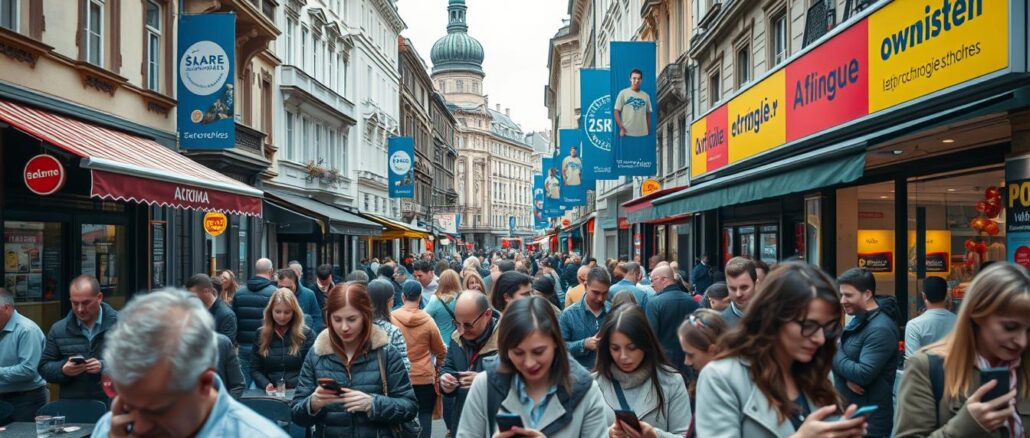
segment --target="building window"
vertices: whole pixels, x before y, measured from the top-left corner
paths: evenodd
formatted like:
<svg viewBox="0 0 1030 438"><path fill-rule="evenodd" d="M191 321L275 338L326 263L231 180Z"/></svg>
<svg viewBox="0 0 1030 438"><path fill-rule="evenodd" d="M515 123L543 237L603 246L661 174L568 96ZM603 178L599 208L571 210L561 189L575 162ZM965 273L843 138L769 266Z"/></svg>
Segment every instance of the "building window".
<svg viewBox="0 0 1030 438"><path fill-rule="evenodd" d="M160 6L153 0L146 1L146 24L145 29L147 41L147 88L154 91L160 91L160 84L161 28L161 19L162 15Z"/></svg>
<svg viewBox="0 0 1030 438"><path fill-rule="evenodd" d="M286 31L284 41L285 46L286 64L289 65L294 65L294 60L293 41L296 28L296 22L292 19L288 18L287 21Z"/></svg>
<svg viewBox="0 0 1030 438"><path fill-rule="evenodd" d="M307 45L309 33L308 28L302 25L301 32L300 61L300 65L301 69L306 71L306 67L307 51Z"/></svg>
<svg viewBox="0 0 1030 438"><path fill-rule="evenodd" d="M312 76L321 79L321 66L319 62L320 57L319 56L322 50L322 44L320 40L313 36L312 52L313 56L312 71Z"/></svg>
<svg viewBox="0 0 1030 438"><path fill-rule="evenodd" d="M86 61L97 66L102 66L104 57L103 48L104 14L104 4L103 0L90 0L87 7L86 28Z"/></svg>
<svg viewBox="0 0 1030 438"><path fill-rule="evenodd" d="M302 140L300 148L306 150L303 150L304 154L300 154L303 156L298 156L298 161L303 160L308 157L306 156L307 151L306 148L310 145L311 135L311 125L310 121L306 118L302 118Z"/></svg>
<svg viewBox="0 0 1030 438"><path fill-rule="evenodd" d="M787 55L787 24L785 12L780 12L771 19L772 42L771 46L773 63L775 65L784 61Z"/></svg>
<svg viewBox="0 0 1030 438"><path fill-rule="evenodd" d="M709 89L710 105L713 109L716 104L720 99L721 95L720 86L720 76L718 72L716 72L709 76Z"/></svg>
<svg viewBox="0 0 1030 438"><path fill-rule="evenodd" d="M464 91L464 82L461 80L457 80L456 83L457 92L459 93L463 93Z"/></svg>
<svg viewBox="0 0 1030 438"><path fill-rule="evenodd" d="M739 88L747 84L750 80L750 71L751 69L749 51L749 45L745 45L737 50L736 58L737 86Z"/></svg>
<svg viewBox="0 0 1030 438"><path fill-rule="evenodd" d="M0 27L6 28L18 32L19 22L18 17L19 9L18 5L20 0L0 0Z"/></svg>
<svg viewBox="0 0 1030 438"><path fill-rule="evenodd" d="M286 149L284 155L287 160L296 161L296 148L294 136L295 136L295 117L293 113L287 112L286 117Z"/></svg>

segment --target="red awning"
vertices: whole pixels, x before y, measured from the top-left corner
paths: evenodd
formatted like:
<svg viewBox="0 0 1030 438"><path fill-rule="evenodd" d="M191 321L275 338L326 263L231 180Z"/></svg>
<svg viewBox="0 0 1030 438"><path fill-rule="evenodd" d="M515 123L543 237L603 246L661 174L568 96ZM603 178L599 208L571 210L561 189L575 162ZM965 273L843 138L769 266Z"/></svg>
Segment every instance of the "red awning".
<svg viewBox="0 0 1030 438"><path fill-rule="evenodd" d="M260 216L262 209L262 192L206 167L152 140L97 126L81 121L5 100L0 100L0 120L19 130L81 158L81 166L90 170L92 179L91 197L136 202L155 205L256 216Z"/></svg>

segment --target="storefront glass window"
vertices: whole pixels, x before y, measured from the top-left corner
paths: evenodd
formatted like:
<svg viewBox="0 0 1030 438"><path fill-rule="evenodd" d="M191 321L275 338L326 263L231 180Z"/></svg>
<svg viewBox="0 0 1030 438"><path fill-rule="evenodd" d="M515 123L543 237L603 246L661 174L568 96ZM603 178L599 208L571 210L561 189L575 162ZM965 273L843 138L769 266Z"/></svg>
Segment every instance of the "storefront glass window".
<svg viewBox="0 0 1030 438"><path fill-rule="evenodd" d="M655 238L657 250L656 254L661 256L665 260L675 260L675 258L668 258L667 249L667 242L666 225L659 225L655 227Z"/></svg>
<svg viewBox="0 0 1030 438"><path fill-rule="evenodd" d="M238 238L239 236L238 247L238 265L239 267L238 278L249 278L248 273L250 264L248 260L248 254L249 224L250 218L242 215L239 219Z"/></svg>
<svg viewBox="0 0 1030 438"><path fill-rule="evenodd" d="M751 226L747 226L738 228L740 244L738 255L746 257L754 258L755 254L755 227Z"/></svg>
<svg viewBox="0 0 1030 438"><path fill-rule="evenodd" d="M62 223L5 221L3 249L4 257L4 288L15 295L15 303L19 312L46 328L64 316L61 312L61 294L68 279L63 277L63 260Z"/></svg>
<svg viewBox="0 0 1030 438"><path fill-rule="evenodd" d="M125 303L127 283L126 268L127 258L126 243L126 233L125 226L105 224L81 224L81 273L96 277L100 285L105 301L118 309Z"/></svg>
<svg viewBox="0 0 1030 438"><path fill-rule="evenodd" d="M804 239L797 243L799 254L803 254L805 261L818 266L822 266L821 247L821 243L820 239L822 223L821 201L821 197L814 197L805 199L805 228Z"/></svg>
<svg viewBox="0 0 1030 438"><path fill-rule="evenodd" d="M776 263L778 259L778 226L774 225L763 225L760 229L761 233L759 242L760 246L760 257L762 261L770 265L772 265Z"/></svg>
<svg viewBox="0 0 1030 438"><path fill-rule="evenodd" d="M722 240L723 244L722 249L723 256L722 265L725 265L734 255L733 251L734 245L734 233L733 228L727 227L723 229L722 236Z"/></svg>
<svg viewBox="0 0 1030 438"><path fill-rule="evenodd" d="M209 264L213 262L213 266L209 266L211 272L208 274L212 275L219 269L223 269L230 268L229 262L228 245L228 234L223 233L216 237L205 234L206 252L206 256L205 261Z"/></svg>

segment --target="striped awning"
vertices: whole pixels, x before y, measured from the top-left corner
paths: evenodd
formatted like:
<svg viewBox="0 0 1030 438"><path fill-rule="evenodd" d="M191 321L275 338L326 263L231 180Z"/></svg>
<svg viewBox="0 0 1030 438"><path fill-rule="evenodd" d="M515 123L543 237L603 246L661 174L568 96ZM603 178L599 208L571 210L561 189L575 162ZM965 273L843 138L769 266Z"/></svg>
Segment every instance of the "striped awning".
<svg viewBox="0 0 1030 438"><path fill-rule="evenodd" d="M229 214L262 216L262 192L202 165L149 139L102 127L79 120L6 100L0 100L0 120L18 130L80 158L80 166L90 170L92 182L90 192L91 197L205 211L219 211Z"/></svg>

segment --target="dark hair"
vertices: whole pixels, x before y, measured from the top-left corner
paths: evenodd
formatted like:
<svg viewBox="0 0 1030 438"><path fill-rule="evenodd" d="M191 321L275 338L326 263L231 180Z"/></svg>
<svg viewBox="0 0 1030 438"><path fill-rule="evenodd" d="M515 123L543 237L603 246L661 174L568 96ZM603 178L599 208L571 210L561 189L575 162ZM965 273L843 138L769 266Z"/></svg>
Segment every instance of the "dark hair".
<svg viewBox="0 0 1030 438"><path fill-rule="evenodd" d="M298 293L301 286L295 271L291 269L287 268L288 269L280 269L277 273L277 278L281 279L285 277L292 280L294 284L293 292Z"/></svg>
<svg viewBox="0 0 1030 438"><path fill-rule="evenodd" d="M392 278L394 274L394 269L392 266L385 264L381 264L378 270L377 275L385 277Z"/></svg>
<svg viewBox="0 0 1030 438"><path fill-rule="evenodd" d="M644 352L644 358L639 366L646 370L648 375L652 376L651 380L658 398L658 412L664 412L666 397L662 389L658 373L660 368L665 368L666 372L677 373L666 357L657 338L654 333L646 316L639 306L631 304L623 304L608 314L598 332L600 339L596 351L598 352L594 371L610 381L616 380L611 370L615 367L610 351L611 337L615 332L619 332L628 338L636 347Z"/></svg>
<svg viewBox="0 0 1030 438"><path fill-rule="evenodd" d="M412 301L417 302L421 301L423 288L420 282L413 280L406 280L402 285L402 296L405 301Z"/></svg>
<svg viewBox="0 0 1030 438"><path fill-rule="evenodd" d="M849 285L855 288L860 292L871 291L874 296L876 293L876 283L874 275L868 270L861 268L851 268L838 277L837 282L841 285Z"/></svg>
<svg viewBox="0 0 1030 438"><path fill-rule="evenodd" d="M414 271L429 272L433 272L433 269L429 262L423 260L419 260L414 262L412 266Z"/></svg>
<svg viewBox="0 0 1030 438"><path fill-rule="evenodd" d="M504 312L506 305L505 297L510 297L520 288L525 285L532 285L534 282L533 278L523 273L514 271L503 272L494 283L492 292L490 299L492 306L500 312Z"/></svg>
<svg viewBox="0 0 1030 438"><path fill-rule="evenodd" d="M607 286L611 286L611 278L608 273L607 270L598 266L595 266L588 271L587 275L587 279L585 284L589 284L593 282L599 282Z"/></svg>
<svg viewBox="0 0 1030 438"><path fill-rule="evenodd" d="M320 280L326 280L330 278L332 274L333 269L331 265L327 264L321 264L316 269L316 277Z"/></svg>
<svg viewBox="0 0 1030 438"><path fill-rule="evenodd" d="M940 303L946 300L948 295L948 288L947 283L943 278L937 277L928 277L924 280L923 291L928 301L935 304Z"/></svg>
<svg viewBox="0 0 1030 438"><path fill-rule="evenodd" d="M719 348L718 343L719 339L728 329L725 322L718 311L711 309L697 309L683 321L677 331L677 335L681 341L699 350L708 351L714 345ZM692 398L696 395L696 386L698 379L691 379L688 385L688 392Z"/></svg>
<svg viewBox="0 0 1030 438"><path fill-rule="evenodd" d="M583 264L589 264L592 262L596 264L597 260L593 257L589 257L585 259L585 263Z"/></svg>
<svg viewBox="0 0 1030 438"><path fill-rule="evenodd" d="M626 305L639 305L635 297L632 293L617 293L611 301L613 308Z"/></svg>
<svg viewBox="0 0 1030 438"><path fill-rule="evenodd" d="M753 259L752 262L754 263L756 271L760 270L767 274L770 272L770 266L766 263L763 261L759 259Z"/></svg>
<svg viewBox="0 0 1030 438"><path fill-rule="evenodd" d="M639 74L643 80L643 74L641 70L639 69L634 68L631 72L631 76L634 74Z"/></svg>
<svg viewBox="0 0 1030 438"><path fill-rule="evenodd" d="M444 270L450 269L450 265L447 261L441 260L436 263L434 270L435 275L439 276Z"/></svg>
<svg viewBox="0 0 1030 438"><path fill-rule="evenodd" d="M222 280L219 276L210 277L211 284L216 294L216 296L221 293L222 287Z"/></svg>
<svg viewBox="0 0 1030 438"><path fill-rule="evenodd" d="M559 326L557 316L554 312L552 305L545 299L540 297L530 297L513 302L507 309L498 326L497 348L500 361L498 371L509 374L515 374L517 370L509 357L509 351L517 346L525 339L534 333L541 333L550 337L555 345L555 352L548 374L550 383L564 388L566 392L571 392L571 384L569 355Z"/></svg>
<svg viewBox="0 0 1030 438"><path fill-rule="evenodd" d="M555 295L555 286L553 280L548 276L541 276L533 281L532 284L533 289L545 296L550 300L550 297Z"/></svg>
<svg viewBox="0 0 1030 438"><path fill-rule="evenodd" d="M765 278L760 292L755 295L748 307L762 311L746 311L735 329L724 335L719 344L725 349L715 359L737 357L750 362L749 378L767 398L771 407L776 410L781 421L793 413L798 408L788 396L781 376L788 371L794 375L799 392L809 397L815 406L840 405L836 390L826 377L830 373L833 359L837 349L835 340L827 339L808 363L793 362L790 370L782 370L776 357L778 345L777 338L783 327L805 316L812 301L821 300L830 306L834 315L842 315L839 292L833 279L816 267L802 262L787 262L780 265Z"/></svg>
<svg viewBox="0 0 1030 438"><path fill-rule="evenodd" d="M514 261L506 259L502 259L496 263L498 270L503 273L515 270L515 265Z"/></svg>
<svg viewBox="0 0 1030 438"><path fill-rule="evenodd" d="M369 277L367 273L361 270L355 270L348 274L345 279L346 282L356 281L369 282Z"/></svg>
<svg viewBox="0 0 1030 438"><path fill-rule="evenodd" d="M186 289L190 289L196 287L203 289L213 289L213 285L211 277L210 278L207 274L199 273L192 276L186 281L185 286ZM73 284L77 283L74 280L72 283Z"/></svg>
<svg viewBox="0 0 1030 438"><path fill-rule="evenodd" d="M723 299L729 296L729 293L727 285L725 282L717 282L708 287L703 293L710 298Z"/></svg>
<svg viewBox="0 0 1030 438"><path fill-rule="evenodd" d="M369 296L373 307L373 316L374 320L381 320L390 321L390 316L391 308L389 301L395 297L395 290L392 284L386 280L378 279L370 282L367 287Z"/></svg>
<svg viewBox="0 0 1030 438"><path fill-rule="evenodd" d="M746 272L753 282L757 281L757 270L753 259L738 256L733 258L728 261L725 270L725 275L728 277L738 277Z"/></svg>

